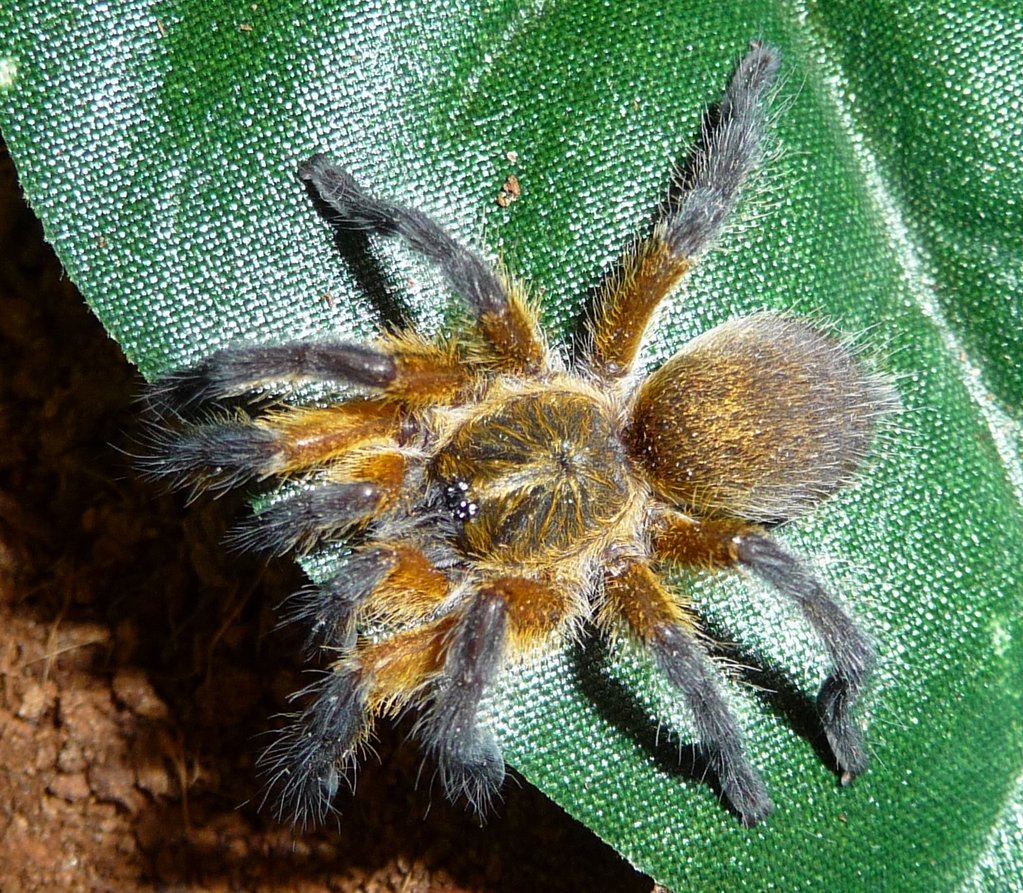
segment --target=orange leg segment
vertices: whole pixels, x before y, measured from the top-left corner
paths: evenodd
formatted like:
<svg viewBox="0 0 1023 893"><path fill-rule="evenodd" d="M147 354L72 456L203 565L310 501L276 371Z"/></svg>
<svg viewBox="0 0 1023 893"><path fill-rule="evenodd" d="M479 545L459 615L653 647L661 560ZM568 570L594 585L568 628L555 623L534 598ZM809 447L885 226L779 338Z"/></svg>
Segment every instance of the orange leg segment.
<svg viewBox="0 0 1023 893"><path fill-rule="evenodd" d="M400 423L400 411L396 405L377 400L358 399L324 408L296 409L268 413L253 423L256 427L273 435L278 445L277 449L256 471L259 477L290 474L303 471L332 462L363 442L382 437L396 437Z"/></svg>
<svg viewBox="0 0 1023 893"><path fill-rule="evenodd" d="M655 524L652 539L653 553L659 558L689 567L709 569L722 569L732 567L739 563L739 543L743 534L761 534L760 529L741 521L730 519L698 519L672 511L662 516Z"/></svg>
<svg viewBox="0 0 1023 893"><path fill-rule="evenodd" d="M605 579L605 603L600 619L601 625L608 626L613 617L621 617L652 653L659 668L682 694L692 713L699 741L720 784L723 795L747 826L755 824L770 814L772 806L763 781L747 759L738 726L723 696L704 652L695 635L695 621L688 608L669 592L646 563L635 560Z"/></svg>
<svg viewBox="0 0 1023 893"><path fill-rule="evenodd" d="M657 228L650 238L640 243L622 258L620 269L609 276L601 289L597 302L595 318L591 325L590 362L595 371L609 378L616 378L629 373L638 354L643 336L658 305L673 289L695 263L691 258L674 254L666 239L663 226Z"/></svg>
<svg viewBox="0 0 1023 893"><path fill-rule="evenodd" d="M502 361L499 365L507 367L510 372L534 372L542 368L545 353L535 312L526 299L521 288L502 275L501 279L507 296L506 303L502 306L486 310L480 314L478 324L484 337Z"/></svg>
<svg viewBox="0 0 1023 893"><path fill-rule="evenodd" d="M606 576L604 588L605 600L597 623L607 628L619 617L624 619L633 633L647 646L654 641L660 628L678 626L692 633L698 626L684 601L667 590L647 564L640 562L631 562L617 574Z"/></svg>
<svg viewBox="0 0 1023 893"><path fill-rule="evenodd" d="M381 395L386 399L411 407L452 404L459 400L474 380L474 368L449 344L424 340L412 333L402 333L388 338L382 343L383 350L394 358L396 376Z"/></svg>

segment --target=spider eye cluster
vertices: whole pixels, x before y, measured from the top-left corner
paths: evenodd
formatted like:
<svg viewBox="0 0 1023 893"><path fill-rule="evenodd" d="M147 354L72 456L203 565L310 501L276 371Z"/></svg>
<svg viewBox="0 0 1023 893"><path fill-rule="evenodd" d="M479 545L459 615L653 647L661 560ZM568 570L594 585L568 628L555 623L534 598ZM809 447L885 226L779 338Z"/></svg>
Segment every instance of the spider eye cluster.
<svg viewBox="0 0 1023 893"><path fill-rule="evenodd" d="M844 782L866 769L867 754L854 708L874 662L870 640L810 571L757 524L807 512L851 480L867 455L877 421L898 405L894 392L838 340L811 324L766 312L722 325L693 341L644 381L634 378L639 349L657 308L713 244L750 173L761 160L768 104L779 63L777 49L754 42L734 71L715 115L707 117L682 193L646 240L628 249L596 298L582 347L568 369L546 343L524 289L496 271L422 212L373 194L322 155L303 164L298 175L331 211L335 226L397 238L438 266L472 318L459 336L432 341L411 330L385 334L368 344L340 340L229 347L153 383L149 398L156 416L148 472L194 488L224 489L246 481L288 481L238 533L237 544L275 554L302 552L342 540L346 556L335 572L290 600L286 618L305 628L307 649L328 667L260 761L279 812L299 823L324 818L380 718L415 710L414 734L448 794L485 813L505 777L500 747L479 706L502 672L577 640L582 629L642 646L685 703L722 797L745 825L763 820L773 808L767 789L746 753L741 732L688 600L668 582L684 570L752 572L797 606L833 664L817 695L819 721ZM288 399L267 409L266 396L309 381L353 395L332 405L310 407Z"/></svg>
<svg viewBox="0 0 1023 893"><path fill-rule="evenodd" d="M469 484L465 481L457 481L444 487L444 499L447 507L456 521L467 522L475 518L479 511L479 504L471 497Z"/></svg>

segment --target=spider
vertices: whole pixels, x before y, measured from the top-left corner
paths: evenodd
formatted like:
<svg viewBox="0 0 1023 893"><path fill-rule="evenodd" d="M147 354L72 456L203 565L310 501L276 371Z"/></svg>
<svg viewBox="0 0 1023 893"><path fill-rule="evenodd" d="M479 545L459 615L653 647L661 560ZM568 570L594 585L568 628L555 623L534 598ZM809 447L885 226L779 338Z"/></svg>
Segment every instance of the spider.
<svg viewBox="0 0 1023 893"><path fill-rule="evenodd" d="M546 343L525 292L418 211L372 194L320 154L300 166L299 175L340 227L395 237L438 266L464 305L464 330L427 339L408 326L367 344L336 340L230 347L155 381L151 392L161 431L150 471L196 487L227 488L246 480L289 479L289 483L240 530L242 544L277 554L344 541L350 553L333 576L294 597L287 618L305 625L309 653L323 655L331 666L304 694L308 701L261 758L282 813L301 823L326 816L342 780L349 780L376 718L416 708L413 736L436 767L446 793L485 813L506 772L496 737L479 719L480 702L504 668L537 658L593 627L606 636L626 632L644 648L687 705L721 794L746 826L762 821L773 807L764 783L750 762L687 599L664 580L677 569L750 571L798 606L834 665L817 695L820 719L844 784L865 770L868 761L860 729L850 713L874 661L870 641L803 564L771 538L765 526L802 514L848 483L867 455L878 419L896 407L895 392L845 345L816 325L767 311L727 322L694 339L646 378L635 371L642 340L659 305L714 242L763 152L768 102L781 60L775 48L754 42L736 67L714 115L708 115L679 191L649 237L632 246L596 297L579 355L571 364ZM312 382L345 389L345 398L330 403L264 402L292 384Z"/></svg>

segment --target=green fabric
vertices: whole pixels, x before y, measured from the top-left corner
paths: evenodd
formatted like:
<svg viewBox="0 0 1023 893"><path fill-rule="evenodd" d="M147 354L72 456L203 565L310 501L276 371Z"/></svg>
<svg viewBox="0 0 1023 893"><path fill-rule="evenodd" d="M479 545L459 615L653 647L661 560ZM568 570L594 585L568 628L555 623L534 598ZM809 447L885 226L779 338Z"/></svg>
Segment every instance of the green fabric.
<svg viewBox="0 0 1023 893"><path fill-rule="evenodd" d="M775 152L736 226L669 307L648 354L651 364L717 322L764 307L827 318L875 350L882 366L897 375L906 410L859 484L778 534L795 550L819 558L816 567L876 639L880 665L863 705L874 765L850 790L840 789L798 722L826 669L819 650L795 615L752 580L684 578L715 636L743 643L735 659L773 669L785 688L777 698L734 681L728 694L778 807L766 825L744 831L708 787L675 770L676 737L690 741L688 715L643 659L624 649L578 648L511 679L489 707L511 764L645 871L675 890L996 891L1019 889L1023 870L1023 637L1019 564L1023 549L1021 265L1023 182L1021 10L1005 4L915 3L901 14L884 2L725 4L710 0L532 2L212 2L87 4L20 0L0 10L0 121L27 193L67 269L114 337L146 374L199 357L225 342L373 331L373 303L342 260L293 172L301 159L325 149L379 191L422 207L532 283L553 337L568 339L584 302L629 236L649 221L668 184L669 172L752 35L783 47L785 80L777 106ZM382 288L417 310L429 330L441 325L450 299L435 276L393 245L379 245ZM493 201L509 172L519 176L523 197L504 210Z"/></svg>

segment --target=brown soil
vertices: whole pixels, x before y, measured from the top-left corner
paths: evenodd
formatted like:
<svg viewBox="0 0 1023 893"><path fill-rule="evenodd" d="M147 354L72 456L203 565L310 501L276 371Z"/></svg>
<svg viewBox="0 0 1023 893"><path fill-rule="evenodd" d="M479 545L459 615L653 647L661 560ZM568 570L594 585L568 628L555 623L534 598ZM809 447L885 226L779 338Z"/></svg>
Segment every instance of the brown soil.
<svg viewBox="0 0 1023 893"><path fill-rule="evenodd" d="M258 781L252 763L269 718L300 683L301 669L288 634L272 633L274 604L301 581L293 568L241 561L218 546L237 504L201 502L190 506L139 481L115 445L130 446L138 378L83 303L43 240L39 225L20 199L9 158L0 148L0 891L157 890L421 891L574 890L649 892L653 884L526 783L506 785L504 805L485 828L417 781L418 758L399 730L384 730L377 760L366 761L356 796L341 797L342 826L298 836L257 811Z"/></svg>

